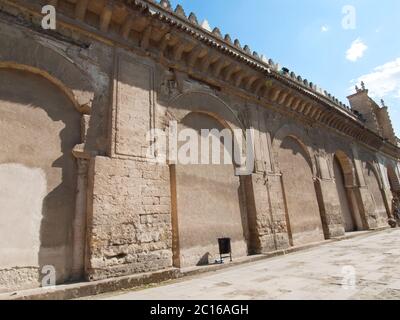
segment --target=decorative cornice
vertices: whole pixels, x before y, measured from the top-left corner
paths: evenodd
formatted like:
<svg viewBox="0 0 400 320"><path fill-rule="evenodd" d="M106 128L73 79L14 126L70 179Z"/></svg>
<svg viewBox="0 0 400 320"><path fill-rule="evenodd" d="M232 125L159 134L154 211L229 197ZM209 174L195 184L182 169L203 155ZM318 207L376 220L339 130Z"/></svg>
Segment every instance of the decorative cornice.
<svg viewBox="0 0 400 320"><path fill-rule="evenodd" d="M206 37L206 44L214 44L220 50L242 60L258 70L264 71L268 71L275 74L282 75L296 83L303 90L313 91L317 95L329 101L333 104L348 111L349 113L353 113L357 118L361 118L359 114L355 112L348 106L326 91L320 88L315 84L285 68L280 68L280 65L271 59L267 59L264 55L259 55L256 51L252 51L248 45L242 46L237 38L233 44L229 33L223 37L219 28L215 27L212 32L203 27L198 22L196 15L192 13L187 17L179 4L173 12L171 5L162 5L152 0L127 0L127 3L131 4L135 3L140 5L144 8L152 8L153 5L160 11L156 13L161 19L166 18L167 22L174 23L168 19L167 15L175 16L174 18L183 20L182 23L189 23L194 30L189 28L184 27L177 22L177 27L181 27L183 31L187 32L201 40L203 40L204 32ZM160 3L169 3L169 1L165 0ZM196 30L195 34L192 33Z"/></svg>

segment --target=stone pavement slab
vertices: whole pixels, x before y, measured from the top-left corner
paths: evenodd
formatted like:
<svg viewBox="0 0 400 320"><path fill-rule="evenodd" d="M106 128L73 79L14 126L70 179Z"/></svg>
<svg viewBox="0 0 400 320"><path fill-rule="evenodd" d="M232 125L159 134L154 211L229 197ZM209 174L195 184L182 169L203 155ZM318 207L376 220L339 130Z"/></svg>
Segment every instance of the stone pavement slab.
<svg viewBox="0 0 400 320"><path fill-rule="evenodd" d="M395 229L358 237L313 248L307 250L235 267L180 280L178 282L142 290L104 295L92 299L131 300L153 299L168 300L186 300L197 299L201 300L258 299L287 299L291 300L306 299L340 300L345 299L400 299L400 250L399 245L400 229Z"/></svg>

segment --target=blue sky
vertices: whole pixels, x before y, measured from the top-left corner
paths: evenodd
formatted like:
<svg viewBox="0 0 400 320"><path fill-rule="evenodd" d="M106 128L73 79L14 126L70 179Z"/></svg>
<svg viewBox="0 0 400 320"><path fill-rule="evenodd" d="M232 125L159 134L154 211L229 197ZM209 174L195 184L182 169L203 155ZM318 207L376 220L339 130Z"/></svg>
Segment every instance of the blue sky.
<svg viewBox="0 0 400 320"><path fill-rule="evenodd" d="M363 80L375 100L379 101L382 97L388 106L396 133L400 135L400 0L394 0L243 0L171 0L174 7L179 3L183 6L187 15L193 10L200 21L207 20L212 28L218 26L223 34L229 33L233 39L238 38L243 47L247 43L251 49L270 58L326 90L347 104L346 96L350 94L355 82ZM351 5L355 10L355 28L344 28L342 22L348 15L342 12L343 7Z"/></svg>

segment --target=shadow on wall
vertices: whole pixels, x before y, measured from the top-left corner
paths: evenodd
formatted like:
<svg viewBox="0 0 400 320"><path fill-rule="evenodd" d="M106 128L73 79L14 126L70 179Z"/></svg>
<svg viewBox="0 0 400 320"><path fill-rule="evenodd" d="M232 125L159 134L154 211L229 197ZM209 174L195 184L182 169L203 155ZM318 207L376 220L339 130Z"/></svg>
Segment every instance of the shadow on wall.
<svg viewBox="0 0 400 320"><path fill-rule="evenodd" d="M209 264L209 261L211 254L208 252L204 254L202 258L198 261L197 266L204 266Z"/></svg>
<svg viewBox="0 0 400 320"><path fill-rule="evenodd" d="M286 149L289 153L290 151L293 156L299 156L303 158L307 163L312 175L312 170L313 166L310 155L309 154L307 148L297 137L289 135L283 140L281 145L280 146L281 149Z"/></svg>
<svg viewBox="0 0 400 320"><path fill-rule="evenodd" d="M396 174L396 172L393 166L391 165L390 164L387 168L388 174L388 178L390 186L390 188L393 194L398 193L400 192L400 182Z"/></svg>
<svg viewBox="0 0 400 320"><path fill-rule="evenodd" d="M386 208L383 194L383 190L381 186L381 182L379 178L379 175L377 171L374 167L372 163L366 162L364 167L366 182L372 199L375 206L375 218L377 221L378 227L384 227L388 225L387 221L389 217L389 215Z"/></svg>
<svg viewBox="0 0 400 320"><path fill-rule="evenodd" d="M0 136L4 137L0 147L0 164L18 164L24 167L42 171L45 175L46 192L43 200L40 221L40 234L34 234L28 235L38 240L37 265L33 265L24 259L24 250L32 250L16 243L13 250L21 253L12 268L11 277L15 276L26 281L31 277L25 279L18 274L19 270L39 268L39 275L38 280L42 278L41 270L43 266L50 265L56 268L58 283L65 282L68 278L71 267L72 233L72 225L75 209L76 175L76 162L71 152L72 148L80 142L80 115L65 95L61 93L57 87L42 77L25 72L6 69L0 69L0 115L5 121L0 122ZM31 203L38 199L32 199L31 194L25 194L16 203L8 202L9 209L15 212L2 212L0 216L3 220L7 214L24 221L24 213L31 211ZM6 232L18 234L21 238L28 236L21 233L18 223ZM0 181L0 185L9 183L6 181ZM25 285L33 287L33 282ZM32 181L33 187L38 181ZM0 273L3 268L0 262ZM17 284L18 287L26 284ZM35 233L35 229L29 231Z"/></svg>
<svg viewBox="0 0 400 320"><path fill-rule="evenodd" d="M292 246L301 245L313 242L323 241L325 239L318 200L313 177L313 167L311 159L306 147L296 137L288 136L281 142L278 159L282 175L282 179L285 198L287 223L289 231L289 238Z"/></svg>

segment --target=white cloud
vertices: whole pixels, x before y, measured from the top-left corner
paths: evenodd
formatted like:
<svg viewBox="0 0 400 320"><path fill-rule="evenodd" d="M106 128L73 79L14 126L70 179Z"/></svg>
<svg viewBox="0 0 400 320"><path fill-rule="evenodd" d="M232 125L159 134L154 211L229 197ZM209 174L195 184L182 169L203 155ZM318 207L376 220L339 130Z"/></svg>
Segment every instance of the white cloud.
<svg viewBox="0 0 400 320"><path fill-rule="evenodd" d="M328 32L329 30L329 26L325 25L324 24L321 28L321 32Z"/></svg>
<svg viewBox="0 0 400 320"><path fill-rule="evenodd" d="M368 46L364 44L360 38L358 38L352 43L350 48L347 50L346 54L346 58L350 61L355 62L359 59L363 57L364 53L368 48Z"/></svg>
<svg viewBox="0 0 400 320"><path fill-rule="evenodd" d="M400 98L400 56L399 58L384 64L373 69L371 73L361 76L357 80L352 82L359 84L362 80L365 84L367 89L369 89L369 94L374 98L382 98L389 97Z"/></svg>

